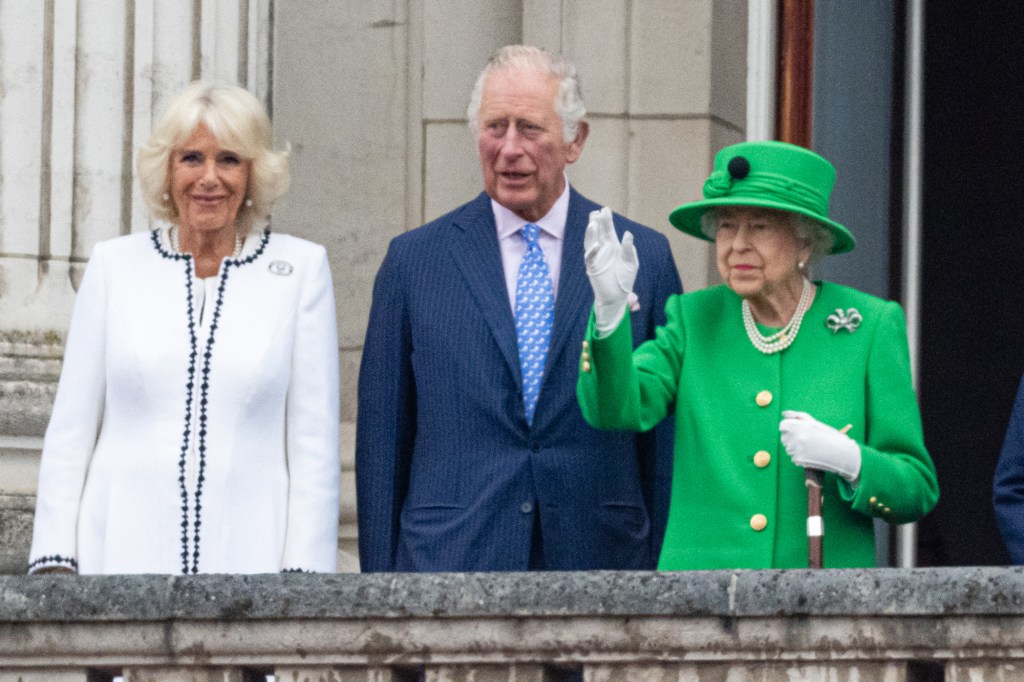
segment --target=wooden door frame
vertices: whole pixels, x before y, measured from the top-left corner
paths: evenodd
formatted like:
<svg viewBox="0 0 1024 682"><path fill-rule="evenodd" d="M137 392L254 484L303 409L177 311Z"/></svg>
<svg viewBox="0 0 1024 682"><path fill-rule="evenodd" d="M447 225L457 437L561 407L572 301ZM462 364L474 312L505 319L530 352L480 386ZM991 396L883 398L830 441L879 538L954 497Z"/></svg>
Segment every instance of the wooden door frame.
<svg viewBox="0 0 1024 682"><path fill-rule="evenodd" d="M777 139L810 148L812 140L813 90L814 4L814 0L779 0L778 17L778 43L776 117Z"/></svg>

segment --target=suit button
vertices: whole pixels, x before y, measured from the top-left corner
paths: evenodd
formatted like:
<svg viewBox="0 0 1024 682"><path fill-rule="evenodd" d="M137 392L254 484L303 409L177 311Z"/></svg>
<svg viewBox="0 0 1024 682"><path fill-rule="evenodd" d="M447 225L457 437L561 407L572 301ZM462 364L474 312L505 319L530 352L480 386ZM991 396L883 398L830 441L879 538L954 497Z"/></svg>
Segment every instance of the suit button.
<svg viewBox="0 0 1024 682"><path fill-rule="evenodd" d="M771 457L770 453L764 450L761 450L756 453L753 458L753 463L759 468L763 468L768 466L771 461Z"/></svg>
<svg viewBox="0 0 1024 682"><path fill-rule="evenodd" d="M767 390L763 390L756 394L755 400L756 404L761 407L765 407L769 405L773 400L773 396L771 392Z"/></svg>
<svg viewBox="0 0 1024 682"><path fill-rule="evenodd" d="M768 522L766 516L762 514L756 514L751 517L750 522L750 526L753 530L758 531L762 531L766 527Z"/></svg>
<svg viewBox="0 0 1024 682"><path fill-rule="evenodd" d="M531 450L535 453L537 453L541 451L541 446L538 442L535 442L531 443Z"/></svg>
<svg viewBox="0 0 1024 682"><path fill-rule="evenodd" d="M531 502L527 501L522 504L520 508L522 513L527 514L531 513L533 510L533 506Z"/></svg>

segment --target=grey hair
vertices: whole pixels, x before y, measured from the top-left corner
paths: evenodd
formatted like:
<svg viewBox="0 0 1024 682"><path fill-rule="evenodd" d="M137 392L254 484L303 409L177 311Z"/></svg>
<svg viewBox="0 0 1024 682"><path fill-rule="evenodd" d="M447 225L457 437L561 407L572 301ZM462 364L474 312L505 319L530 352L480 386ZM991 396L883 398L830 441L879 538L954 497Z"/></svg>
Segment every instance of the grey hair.
<svg viewBox="0 0 1024 682"><path fill-rule="evenodd" d="M586 113L580 82L575 66L560 55L549 52L541 48L525 45L509 45L501 48L492 55L478 77L471 94L467 112L470 129L473 134L478 133L479 119L483 89L487 77L498 72L515 69L531 70L549 74L559 79L559 85L554 104L555 109L562 121L564 143L569 143L575 139L579 130L579 125Z"/></svg>
<svg viewBox="0 0 1024 682"><path fill-rule="evenodd" d="M177 207L163 197L170 192L170 161L173 150L187 140L202 123L222 146L238 154L251 163L246 197L253 203L239 207L236 225L241 232L249 232L255 220L267 217L274 201L286 192L289 184L288 152L272 150L271 124L264 109L256 97L241 87L229 85L213 85L197 81L187 86L170 101L145 145L139 150L136 161L136 171L146 204L155 218L172 222L177 220Z"/></svg>
<svg viewBox="0 0 1024 682"><path fill-rule="evenodd" d="M764 209L765 211L785 218L794 232L797 239L809 244L811 248L811 254L802 271L806 276L810 277L813 268L822 258L830 253L835 243L835 236L818 221L799 213L773 209ZM701 230L710 240L714 240L720 221L728 211L734 207L721 206L710 208L701 215ZM755 210L759 207L748 207Z"/></svg>

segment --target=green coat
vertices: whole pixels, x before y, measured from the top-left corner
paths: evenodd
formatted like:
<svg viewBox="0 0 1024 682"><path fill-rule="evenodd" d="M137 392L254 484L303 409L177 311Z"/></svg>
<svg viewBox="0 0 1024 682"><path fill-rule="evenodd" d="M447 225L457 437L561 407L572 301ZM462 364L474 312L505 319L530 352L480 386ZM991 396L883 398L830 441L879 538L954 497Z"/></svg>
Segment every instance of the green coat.
<svg viewBox="0 0 1024 682"><path fill-rule="evenodd" d="M596 340L592 322L587 335L589 359L582 360L577 392L584 418L596 428L645 431L660 422L674 404L676 418L674 468L668 524L658 569L790 568L807 566L806 503L803 469L793 464L781 443L779 429L782 409L801 410L836 428L852 425L849 435L861 445L862 468L856 489L835 474L824 476L824 564L828 567L865 567L874 565L873 516L895 524L913 521L930 511L939 499L934 467L924 445L920 415L911 382L905 322L900 306L846 287L822 282L792 346L771 356L755 350L744 329L740 297L724 285L670 298L667 304L667 324L631 354L630 326L626 320L608 337ZM863 319L853 332L844 327L834 333L825 323L830 314L854 308ZM753 529L752 518L760 513L768 522L762 530Z"/></svg>

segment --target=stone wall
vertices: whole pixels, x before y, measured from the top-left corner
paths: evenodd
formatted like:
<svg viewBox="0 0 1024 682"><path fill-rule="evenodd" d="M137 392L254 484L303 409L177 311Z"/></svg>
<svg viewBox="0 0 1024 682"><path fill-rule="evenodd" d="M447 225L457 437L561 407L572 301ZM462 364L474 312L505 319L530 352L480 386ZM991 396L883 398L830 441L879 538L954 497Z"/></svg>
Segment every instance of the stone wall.
<svg viewBox="0 0 1024 682"><path fill-rule="evenodd" d="M1024 679L1024 571L1007 568L919 569L489 574L220 576L0 577L0 680L94 680L122 672L127 680L239 680L272 673L280 680L517 682L567 679L576 670L586 682L758 681L819 680L825 682L959 680L978 682Z"/></svg>

